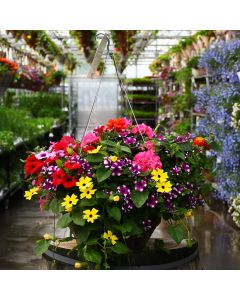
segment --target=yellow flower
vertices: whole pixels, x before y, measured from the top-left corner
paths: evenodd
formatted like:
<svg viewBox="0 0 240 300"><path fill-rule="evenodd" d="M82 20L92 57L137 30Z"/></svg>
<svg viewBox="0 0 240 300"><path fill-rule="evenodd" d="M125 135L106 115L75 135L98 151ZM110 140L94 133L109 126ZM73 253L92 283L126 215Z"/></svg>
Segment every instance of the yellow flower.
<svg viewBox="0 0 240 300"><path fill-rule="evenodd" d="M115 245L117 240L118 240L118 237L112 233L113 232L109 230L106 232L104 232L103 237L104 239L111 240L112 245Z"/></svg>
<svg viewBox="0 0 240 300"><path fill-rule="evenodd" d="M95 154L99 152L102 147L103 146L97 146L97 148L93 150L88 150L87 153L90 154Z"/></svg>
<svg viewBox="0 0 240 300"><path fill-rule="evenodd" d="M167 172L165 172L161 169L158 169L154 170L151 172L152 178L155 181L159 181L163 182L167 181L168 176Z"/></svg>
<svg viewBox="0 0 240 300"><path fill-rule="evenodd" d="M90 187L80 192L83 192L80 194L80 198L82 199L84 198L91 199L92 197L92 195L94 195L96 191L96 189L93 189L93 185L90 186Z"/></svg>
<svg viewBox="0 0 240 300"><path fill-rule="evenodd" d="M98 213L98 210L94 208L91 210L84 210L83 212L84 216L83 214L83 219L86 219L87 221L88 222L95 223L93 222L101 216L96 214Z"/></svg>
<svg viewBox="0 0 240 300"><path fill-rule="evenodd" d="M76 205L79 200L75 194L72 194L71 197L68 195L64 198L64 202L61 203L61 206L65 207L65 209L67 212L71 212L72 210L73 205Z"/></svg>
<svg viewBox="0 0 240 300"><path fill-rule="evenodd" d="M115 197L114 195L112 199L114 199L112 200L116 202L120 200L120 198L117 194Z"/></svg>
<svg viewBox="0 0 240 300"><path fill-rule="evenodd" d="M75 266L76 269L80 269L81 267L81 263L79 262L75 262L74 268Z"/></svg>
<svg viewBox="0 0 240 300"><path fill-rule="evenodd" d="M53 237L47 233L45 233L43 237L44 237L45 240L53 240Z"/></svg>
<svg viewBox="0 0 240 300"><path fill-rule="evenodd" d="M116 156L110 156L110 160L113 162L116 162L118 159L118 157Z"/></svg>
<svg viewBox="0 0 240 300"><path fill-rule="evenodd" d="M31 200L33 195L38 194L38 192L39 188L33 188L28 191L25 191L24 198L25 196L26 200Z"/></svg>
<svg viewBox="0 0 240 300"><path fill-rule="evenodd" d="M184 213L184 215L186 218L191 217L193 213L192 214L192 209L190 209Z"/></svg>
<svg viewBox="0 0 240 300"><path fill-rule="evenodd" d="M168 182L157 182L156 184L157 192L166 193L170 192L172 190L171 186L172 188L172 183L171 185L170 181L166 181Z"/></svg>
<svg viewBox="0 0 240 300"><path fill-rule="evenodd" d="M92 178L88 177L89 176L84 177L82 176L76 184L76 187L77 185L82 193L85 189L86 189L92 186L93 182L92 184Z"/></svg>

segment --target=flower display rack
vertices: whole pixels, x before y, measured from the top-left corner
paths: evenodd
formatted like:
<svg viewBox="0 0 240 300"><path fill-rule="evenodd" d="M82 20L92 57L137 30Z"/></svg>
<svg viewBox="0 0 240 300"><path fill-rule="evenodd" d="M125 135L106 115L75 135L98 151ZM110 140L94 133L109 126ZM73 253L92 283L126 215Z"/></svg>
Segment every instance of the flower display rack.
<svg viewBox="0 0 240 300"><path fill-rule="evenodd" d="M157 95L157 83L154 79L148 78L138 78L134 79L129 79L124 81L127 87L128 97L130 101L136 117L138 123L144 123L155 128L157 121L159 102ZM128 103L124 100L123 108L124 114L130 117L134 118L130 113Z"/></svg>

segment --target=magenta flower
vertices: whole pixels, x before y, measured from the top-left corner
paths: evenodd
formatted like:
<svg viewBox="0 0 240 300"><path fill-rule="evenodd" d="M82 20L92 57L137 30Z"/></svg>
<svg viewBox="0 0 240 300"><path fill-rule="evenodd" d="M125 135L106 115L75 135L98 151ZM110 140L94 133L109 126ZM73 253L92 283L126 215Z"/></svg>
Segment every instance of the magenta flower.
<svg viewBox="0 0 240 300"><path fill-rule="evenodd" d="M160 157L155 154L153 150L150 150L146 151L140 152L135 155L133 159L134 164L138 165L141 169L143 172L147 172L147 171L159 168L162 168L162 164L160 160Z"/></svg>
<svg viewBox="0 0 240 300"><path fill-rule="evenodd" d="M146 219L148 220L145 220L142 222L144 230L145 231L147 231L151 229L152 227L152 223L150 219Z"/></svg>
<svg viewBox="0 0 240 300"><path fill-rule="evenodd" d="M85 146L94 144L95 143L99 142L99 137L95 134L91 132L87 133L83 138L81 143L81 147L85 147Z"/></svg>
<svg viewBox="0 0 240 300"><path fill-rule="evenodd" d="M151 127L144 124L139 124L141 125L135 125L131 132L134 134L140 134L140 131L142 135L146 135L150 138L152 138L156 135L155 134Z"/></svg>

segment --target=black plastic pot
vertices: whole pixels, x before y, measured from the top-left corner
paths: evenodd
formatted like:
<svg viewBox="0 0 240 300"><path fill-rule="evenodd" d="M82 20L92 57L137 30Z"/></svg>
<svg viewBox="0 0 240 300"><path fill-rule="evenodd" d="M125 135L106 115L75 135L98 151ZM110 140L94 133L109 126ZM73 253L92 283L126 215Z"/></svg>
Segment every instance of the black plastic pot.
<svg viewBox="0 0 240 300"><path fill-rule="evenodd" d="M191 247L184 247L168 250L170 251L156 250L147 251L141 250L136 252L132 255L131 260L135 262L130 265L130 267L127 263L127 257L123 258L122 263L111 266L111 270L179 270L200 269L199 258L198 244L197 242ZM43 269L54 269L65 270L74 269L74 264L78 261L74 253L68 249L60 248L52 248L43 254ZM155 239L150 239L151 243L155 243Z"/></svg>

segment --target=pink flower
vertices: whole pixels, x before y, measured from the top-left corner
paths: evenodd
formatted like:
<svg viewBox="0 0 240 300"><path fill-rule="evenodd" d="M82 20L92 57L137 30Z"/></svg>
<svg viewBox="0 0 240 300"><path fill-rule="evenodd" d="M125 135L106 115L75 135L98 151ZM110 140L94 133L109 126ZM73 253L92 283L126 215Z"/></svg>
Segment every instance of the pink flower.
<svg viewBox="0 0 240 300"><path fill-rule="evenodd" d="M91 145L98 142L99 141L99 137L93 133L91 132L90 132L86 134L82 140L81 145L81 147L84 147L88 145Z"/></svg>
<svg viewBox="0 0 240 300"><path fill-rule="evenodd" d="M47 193L45 200L43 197L40 197L39 199L40 209L41 213L43 211L43 207L48 201L48 197L49 197Z"/></svg>
<svg viewBox="0 0 240 300"><path fill-rule="evenodd" d="M131 132L134 134L139 134L140 131L143 136L144 134L148 136L149 138L153 138L155 136L154 132L151 127L144 124L139 124L141 125L135 125Z"/></svg>
<svg viewBox="0 0 240 300"><path fill-rule="evenodd" d="M147 171L159 168L162 168L162 164L159 156L155 154L153 150L149 150L147 151L139 152L139 153L135 155L133 159L133 163L134 163L140 167L143 172L147 172Z"/></svg>
<svg viewBox="0 0 240 300"><path fill-rule="evenodd" d="M146 141L145 143L145 147L149 150L153 150L154 148L154 144L150 141Z"/></svg>

